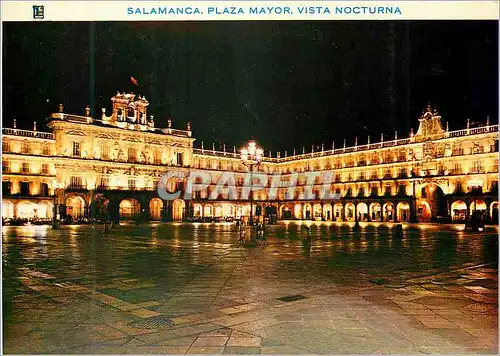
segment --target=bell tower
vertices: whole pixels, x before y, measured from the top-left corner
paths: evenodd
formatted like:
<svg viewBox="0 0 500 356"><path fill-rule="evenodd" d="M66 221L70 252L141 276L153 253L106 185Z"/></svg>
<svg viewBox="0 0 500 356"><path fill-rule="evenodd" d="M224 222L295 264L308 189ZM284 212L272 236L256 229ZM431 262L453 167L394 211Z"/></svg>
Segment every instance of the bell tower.
<svg viewBox="0 0 500 356"><path fill-rule="evenodd" d="M119 92L111 98L113 105L113 110L110 123L115 123L121 127L120 123L124 123L136 125L148 125L147 116L147 108L149 104L145 97L138 96L137 99L135 94L129 93L121 93Z"/></svg>
<svg viewBox="0 0 500 356"><path fill-rule="evenodd" d="M420 124L417 132L414 138L418 141L424 141L430 139L434 139L439 138L444 136L445 132L442 126L441 121L441 117L436 109L432 110L430 105L430 103L425 111L424 111L419 119Z"/></svg>

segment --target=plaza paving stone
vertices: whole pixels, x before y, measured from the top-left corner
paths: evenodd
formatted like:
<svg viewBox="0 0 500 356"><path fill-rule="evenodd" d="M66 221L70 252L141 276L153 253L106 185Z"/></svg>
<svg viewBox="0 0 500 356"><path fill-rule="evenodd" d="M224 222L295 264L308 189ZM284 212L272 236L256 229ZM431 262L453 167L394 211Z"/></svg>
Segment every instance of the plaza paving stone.
<svg viewBox="0 0 500 356"><path fill-rule="evenodd" d="M311 229L313 242L305 246L300 239L300 224L284 223L269 227L268 245L249 248L237 247L238 233L233 224L175 224L146 224L140 227L125 224L104 235L102 226L64 226L58 231L43 226L5 227L2 232L3 279L4 353L95 354L316 354L444 353L451 354L498 353L498 238L496 230L477 233L464 232L449 226L407 226L402 237L395 235L394 224L363 224L357 231L347 224L313 223Z"/></svg>

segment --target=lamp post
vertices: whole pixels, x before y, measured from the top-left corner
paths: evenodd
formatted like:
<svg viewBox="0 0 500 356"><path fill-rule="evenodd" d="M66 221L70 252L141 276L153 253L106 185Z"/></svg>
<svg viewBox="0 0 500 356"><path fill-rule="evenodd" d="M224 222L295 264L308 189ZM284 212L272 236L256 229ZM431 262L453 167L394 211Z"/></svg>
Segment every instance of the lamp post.
<svg viewBox="0 0 500 356"><path fill-rule="evenodd" d="M250 217L249 222L252 227L253 225L253 192L252 188L253 172L254 166L259 166L262 160L263 154L264 153L262 149L258 147L254 141L249 141L248 146L241 149L241 157L243 164L249 167L250 171ZM253 239L253 233L250 238Z"/></svg>
<svg viewBox="0 0 500 356"><path fill-rule="evenodd" d="M417 205L416 194L416 179L415 181L416 174L416 170L412 168L411 175L413 179L412 180L412 200L413 214L411 214L410 218L410 222L413 223L417 223L418 221Z"/></svg>
<svg viewBox="0 0 500 356"><path fill-rule="evenodd" d="M52 186L54 191L53 198L53 207L54 205L53 218L52 227L53 229L57 229L59 226L58 227L57 214L57 200L56 202L57 191L58 185L57 180L54 179L52 182Z"/></svg>

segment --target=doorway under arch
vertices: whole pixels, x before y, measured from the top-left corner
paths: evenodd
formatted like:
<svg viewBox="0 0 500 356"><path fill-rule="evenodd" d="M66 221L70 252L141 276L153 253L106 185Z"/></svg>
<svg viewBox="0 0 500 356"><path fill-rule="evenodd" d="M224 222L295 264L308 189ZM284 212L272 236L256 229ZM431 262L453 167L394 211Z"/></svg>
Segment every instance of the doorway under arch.
<svg viewBox="0 0 500 356"><path fill-rule="evenodd" d="M84 216L85 208L85 202L83 198L79 196L71 196L66 199L66 214L67 216L71 216L75 220L83 217Z"/></svg>
<svg viewBox="0 0 500 356"><path fill-rule="evenodd" d="M121 201L119 205L119 214L120 220L133 220L137 218L139 216L140 212L140 204L136 199L132 198L126 198Z"/></svg>
<svg viewBox="0 0 500 356"><path fill-rule="evenodd" d="M451 213L452 221L461 221L466 219L467 215L467 206L465 202L461 200L457 200L459 201L454 201L451 205L450 210L451 208Z"/></svg>
<svg viewBox="0 0 500 356"><path fill-rule="evenodd" d="M357 206L358 217L358 221L367 221L368 219L368 207L366 203L359 203Z"/></svg>
<svg viewBox="0 0 500 356"><path fill-rule="evenodd" d="M425 200L429 205L430 215L426 221L429 221L434 218L447 216L447 207L445 199L443 190L438 184L434 183L429 183L421 188L421 198Z"/></svg>
<svg viewBox="0 0 500 356"><path fill-rule="evenodd" d="M311 211L312 209L310 204L305 204L303 208L303 219L308 220L312 218Z"/></svg>
<svg viewBox="0 0 500 356"><path fill-rule="evenodd" d="M380 203L376 202L373 203L369 205L369 212L371 221L381 221L381 207Z"/></svg>
<svg viewBox="0 0 500 356"><path fill-rule="evenodd" d="M394 208L394 204L391 202L386 202L383 206L383 217L384 221L394 221L395 216L394 218L395 213Z"/></svg>
<svg viewBox="0 0 500 356"><path fill-rule="evenodd" d="M430 205L429 202L425 201L426 200L422 200L418 202L417 214L419 222L428 222L431 220L432 216L432 210Z"/></svg>
<svg viewBox="0 0 500 356"><path fill-rule="evenodd" d="M152 198L149 203L150 219L150 220L157 221L161 220L162 216L163 202L161 199L157 198Z"/></svg>
<svg viewBox="0 0 500 356"><path fill-rule="evenodd" d="M347 203L345 206L345 219L348 221L354 221L355 219L355 205L352 203Z"/></svg>
<svg viewBox="0 0 500 356"><path fill-rule="evenodd" d="M399 202L397 206L397 220L401 222L408 222L410 218L410 206L408 202Z"/></svg>
<svg viewBox="0 0 500 356"><path fill-rule="evenodd" d="M294 218L297 219L302 219L302 208L301 204L296 204L294 207Z"/></svg>
<svg viewBox="0 0 500 356"><path fill-rule="evenodd" d="M172 217L174 221L182 221L182 220L184 216L185 204L184 200L180 199L175 199L172 204Z"/></svg>

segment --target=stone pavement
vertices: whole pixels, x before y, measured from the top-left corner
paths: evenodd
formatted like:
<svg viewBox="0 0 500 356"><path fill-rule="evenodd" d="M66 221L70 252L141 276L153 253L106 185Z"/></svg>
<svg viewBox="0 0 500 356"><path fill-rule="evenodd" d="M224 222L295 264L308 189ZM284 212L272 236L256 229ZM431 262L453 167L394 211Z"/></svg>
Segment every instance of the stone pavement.
<svg viewBox="0 0 500 356"><path fill-rule="evenodd" d="M316 224L312 230L314 239L311 246L303 245L299 237L299 226L281 224L270 228L269 245L255 248L237 248L237 230L229 224L163 224L140 227L122 226L105 236L99 226L68 227L55 231L41 227L10 227L3 230L4 353L123 354L204 354L258 354L449 353L497 353L498 345L498 249L496 233L470 233L432 229L407 229L403 238L396 238L390 226L366 226L357 232L348 226Z"/></svg>

